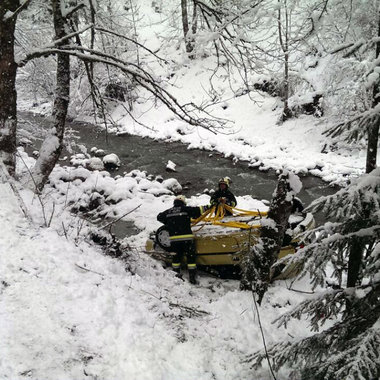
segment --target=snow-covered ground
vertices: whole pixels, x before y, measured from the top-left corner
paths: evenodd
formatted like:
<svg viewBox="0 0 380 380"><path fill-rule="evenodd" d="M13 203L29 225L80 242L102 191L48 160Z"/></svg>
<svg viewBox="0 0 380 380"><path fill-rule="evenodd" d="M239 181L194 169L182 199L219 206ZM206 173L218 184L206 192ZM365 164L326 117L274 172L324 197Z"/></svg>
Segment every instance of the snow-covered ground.
<svg viewBox="0 0 380 380"><path fill-rule="evenodd" d="M92 183L106 191L117 188L118 181L95 172L71 182L70 190L62 194L62 169L58 168L53 176L54 187L47 188L42 200L48 221L52 211L52 202L45 202L48 195L56 204L50 228L40 227L44 222L41 204L28 190L21 191L32 222L25 218L8 184L0 184L0 228L2 232L0 239L0 378L12 380L22 379L49 380L85 379L176 380L180 379L215 380L259 378L270 379L269 369L252 370L246 360L250 354L264 347L252 293L239 291L239 282L235 280L222 280L201 273L199 285L193 286L175 277L172 272L134 247L125 248L125 256L122 260L105 256L100 249L89 242L86 226L79 229L80 219L69 214L67 205L80 193L85 194ZM287 281L279 281L270 289L260 310L260 317L267 343L308 334L307 322L298 322L290 325L288 330L278 329L271 321L303 299L306 295L287 290ZM137 175L123 178L123 184L129 183L129 195L123 194L124 200L148 205L152 214L167 207L173 199L172 195L156 197L149 192L160 186L153 181L145 180L143 172ZM143 217L146 211L143 207L134 212L137 220L148 229L155 226L154 217ZM241 196L238 200L242 206L259 206L257 201ZM143 244L146 234L139 234L133 244ZM305 290L307 285L298 283L293 288ZM202 203L203 199L190 199L191 204ZM140 182L145 184L145 191L139 191ZM278 376L286 378L284 369ZM125 204L122 209L133 207Z"/></svg>
<svg viewBox="0 0 380 380"><path fill-rule="evenodd" d="M268 367L251 370L247 357L264 346L252 293L240 291L237 280L221 280L202 273L198 287L174 277L172 272L143 253L145 241L151 231L159 226L155 215L171 206L174 196L169 187L174 184L157 182L138 170L115 179L101 171L56 167L40 200L27 190L21 190L32 221L24 217L8 184L0 184L0 339L0 379L92 380L188 380L271 379ZM259 168L289 169L298 173L312 173L329 182L343 182L350 176L357 176L364 171L365 153L363 149L342 144L330 149L331 142L323 133L329 125L328 117L319 118L301 115L282 124L277 124L281 111L279 100L258 92L235 97L223 79L213 85L223 94L221 101L207 110L216 116L230 121L229 128L216 135L209 131L188 125L174 117L162 104L154 108L151 99L135 103L133 113L138 123L130 117L121 105L114 108L111 115L115 130L170 141L182 141L191 147L220 151L226 156L248 161ZM88 239L88 229L80 218L70 213L72 207L87 207L99 194L102 206L102 216L117 218L133 210L125 219L134 223L142 232L122 242L126 255L122 260L108 257ZM166 77L169 70L174 71L171 90L180 101L200 103L207 99L209 69L213 65L211 57L189 62L182 50L173 48L158 52L175 60L175 65L165 69L151 64L156 76ZM287 330L278 328L271 322L309 295L289 290L287 281L277 281L269 290L259 311L266 344L310 334L307 321L298 321L290 324ZM165 34L166 26L158 23L163 15L146 12L139 29L140 41L155 51L160 45L159 34ZM48 113L49 105L41 102L33 107L20 88L19 108L42 113ZM263 204L246 195L238 198L239 207L246 209L266 208ZM209 196L202 195L188 199L190 205L208 204ZM306 279L292 285L297 290L309 290ZM277 374L279 379L287 379L286 369ZM18 173L28 175L20 162ZM34 161L21 153L30 166ZM151 1L141 1L141 5L150 7Z"/></svg>

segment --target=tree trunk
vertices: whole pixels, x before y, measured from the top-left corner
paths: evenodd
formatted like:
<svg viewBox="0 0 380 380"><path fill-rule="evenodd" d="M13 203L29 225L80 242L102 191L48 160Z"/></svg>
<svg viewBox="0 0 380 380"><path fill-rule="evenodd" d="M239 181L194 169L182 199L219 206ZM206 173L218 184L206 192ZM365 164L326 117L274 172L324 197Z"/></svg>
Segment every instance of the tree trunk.
<svg viewBox="0 0 380 380"><path fill-rule="evenodd" d="M282 50L284 54L284 89L283 91L284 107L281 118L282 123L292 117L292 113L288 103L289 101L289 31L290 27L289 22L289 13L287 5L287 1L285 0L284 10L285 16L285 25L282 24L281 13L281 9L280 0L278 0L279 7L278 12L278 28L280 45Z"/></svg>
<svg viewBox="0 0 380 380"><path fill-rule="evenodd" d="M378 139L379 133L380 117L374 124L369 126L368 131L367 155L366 158L366 173L369 173L376 168L377 164ZM373 108L380 103L380 90L379 85L380 84L376 83L373 90ZM377 41L376 46L376 56L379 60L380 52L380 41ZM380 37L380 8L378 14L378 31L377 36Z"/></svg>
<svg viewBox="0 0 380 380"><path fill-rule="evenodd" d="M361 265L362 265L362 259L364 247L355 237L350 245L349 252L349 258L347 276L347 287L354 287L357 285L359 277Z"/></svg>
<svg viewBox="0 0 380 380"><path fill-rule="evenodd" d="M189 55L189 58L194 58L194 56L192 53L194 49L194 41L192 37L189 38L189 24L188 17L187 4L187 0L181 0L182 20L183 30L185 42L186 51ZM193 17L195 13L195 3L194 5L194 12Z"/></svg>
<svg viewBox="0 0 380 380"><path fill-rule="evenodd" d="M271 203L267 218L261 229L260 241L255 245L243 262L243 273L241 285L241 289L251 289L258 295L258 302L260 305L264 295L268 288L270 281L270 271L271 267L277 259L284 237L285 232L288 226L288 222L292 206L292 197L289 197L289 190L288 173L280 176L275 195Z"/></svg>
<svg viewBox="0 0 380 380"><path fill-rule="evenodd" d="M40 150L40 154L32 173L33 180L36 191L41 191L46 183L51 172L54 168L58 160L62 150L66 119L70 95L70 55L58 53L57 56L56 87L55 98L53 108L53 126L49 134L44 141ZM60 39L66 35L65 29L66 21L61 12L61 0L52 0L55 33L56 39Z"/></svg>
<svg viewBox="0 0 380 380"><path fill-rule="evenodd" d="M192 26L192 34L195 35L197 31L197 6L195 1L193 0L193 9ZM192 43L193 49L194 47L194 38L193 36Z"/></svg>
<svg viewBox="0 0 380 380"><path fill-rule="evenodd" d="M292 112L290 108L289 107L289 54L287 50L284 56L284 107L282 115L282 121L286 121L292 117Z"/></svg>
<svg viewBox="0 0 380 380"><path fill-rule="evenodd" d="M15 39L14 34L17 16L11 16L9 12L14 12L20 5L19 0L1 0L0 3L0 158L4 163L10 175L14 176L15 172L16 135L17 121L17 95L15 85L17 66L14 59L14 43Z"/></svg>
<svg viewBox="0 0 380 380"><path fill-rule="evenodd" d="M378 141L379 131L380 117L376 122L376 123L370 126L368 130L367 154L366 157L366 173L369 173L377 167L377 161Z"/></svg>

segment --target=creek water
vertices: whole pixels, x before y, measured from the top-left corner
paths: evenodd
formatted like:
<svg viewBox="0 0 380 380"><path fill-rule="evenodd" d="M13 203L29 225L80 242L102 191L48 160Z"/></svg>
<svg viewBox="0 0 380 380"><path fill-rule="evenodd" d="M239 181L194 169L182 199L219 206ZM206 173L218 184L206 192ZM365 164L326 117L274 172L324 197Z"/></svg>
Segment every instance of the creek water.
<svg viewBox="0 0 380 380"><path fill-rule="evenodd" d="M248 195L261 200L270 200L277 184L277 174L273 171L263 172L255 168L249 168L248 163L243 161L236 161L225 157L220 153L188 148L185 144L177 142L167 142L125 134L107 134L104 129L90 124L77 122L67 122L67 129L69 134L76 139L77 143L85 146L89 152L92 147L105 150L106 153L116 153L121 161L121 167L111 175L123 174L134 169L144 170L149 174L160 175L164 178L176 178L183 187L183 193L189 196L204 192L205 189L212 189L216 187L219 178L227 176L232 179L231 189L236 196ZM301 177L303 187L299 196L305 205L322 196L332 194L337 190L317 177L308 175ZM25 127L32 125L43 125L47 127L50 123L48 119L28 113L21 113L21 121ZM169 160L176 164L176 172L167 172L166 167ZM319 223L323 220L323 216L316 214L316 219Z"/></svg>

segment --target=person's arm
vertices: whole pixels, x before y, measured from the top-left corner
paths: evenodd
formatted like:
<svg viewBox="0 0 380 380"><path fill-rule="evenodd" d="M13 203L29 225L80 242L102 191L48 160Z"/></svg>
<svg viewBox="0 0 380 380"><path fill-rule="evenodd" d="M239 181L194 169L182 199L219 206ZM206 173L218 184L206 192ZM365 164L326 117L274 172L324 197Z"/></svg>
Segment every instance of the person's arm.
<svg viewBox="0 0 380 380"><path fill-rule="evenodd" d="M157 220L162 223L165 224L166 224L167 218L167 210L163 212L162 212L157 215Z"/></svg>
<svg viewBox="0 0 380 380"><path fill-rule="evenodd" d="M229 198L229 204L231 207L235 207L237 204L236 198L235 197L233 193L231 192L230 191Z"/></svg>
<svg viewBox="0 0 380 380"><path fill-rule="evenodd" d="M195 219L196 218L200 217L208 208L208 206L201 206L197 207L189 207L188 206L187 211L190 217Z"/></svg>
<svg viewBox="0 0 380 380"><path fill-rule="evenodd" d="M213 194L212 195L210 199L210 205L213 206L217 204L218 203L217 192L216 192Z"/></svg>

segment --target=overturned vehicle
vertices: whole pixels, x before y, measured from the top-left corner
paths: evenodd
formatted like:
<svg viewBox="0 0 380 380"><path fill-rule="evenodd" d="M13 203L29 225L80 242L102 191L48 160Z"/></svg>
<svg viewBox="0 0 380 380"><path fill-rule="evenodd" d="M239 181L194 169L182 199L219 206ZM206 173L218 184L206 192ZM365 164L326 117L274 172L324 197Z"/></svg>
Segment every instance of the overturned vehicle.
<svg viewBox="0 0 380 380"><path fill-rule="evenodd" d="M231 274L238 275L240 271L240 263L244 254L259 241L262 222L267 216L267 212L259 211L251 211L233 208L223 204L209 209L197 219L192 220L192 230L195 237L196 259L197 266L216 273L222 276L227 276ZM315 228L315 221L312 213L299 213L290 215L288 228L278 259L294 253L303 246L301 235L307 230ZM170 249L169 233L166 226L162 226L156 231L152 232L146 243L146 253L157 259L161 260L170 265L173 255ZM287 278L295 275L290 268L286 273L276 273L275 278Z"/></svg>

